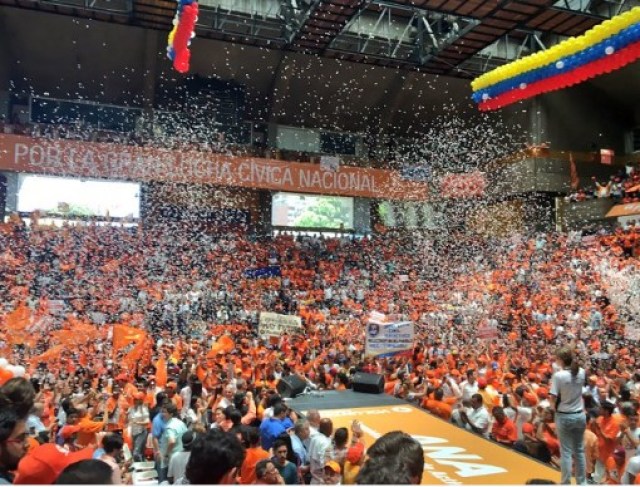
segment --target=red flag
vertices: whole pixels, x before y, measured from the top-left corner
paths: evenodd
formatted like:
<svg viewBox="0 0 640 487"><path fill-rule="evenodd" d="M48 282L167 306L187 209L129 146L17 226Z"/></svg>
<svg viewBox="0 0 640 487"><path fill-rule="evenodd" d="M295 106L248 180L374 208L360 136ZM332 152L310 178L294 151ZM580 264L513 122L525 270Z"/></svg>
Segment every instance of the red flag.
<svg viewBox="0 0 640 487"><path fill-rule="evenodd" d="M580 180L578 174L577 169L574 158L572 153L570 153L570 167L571 189L573 190L577 190L579 186Z"/></svg>

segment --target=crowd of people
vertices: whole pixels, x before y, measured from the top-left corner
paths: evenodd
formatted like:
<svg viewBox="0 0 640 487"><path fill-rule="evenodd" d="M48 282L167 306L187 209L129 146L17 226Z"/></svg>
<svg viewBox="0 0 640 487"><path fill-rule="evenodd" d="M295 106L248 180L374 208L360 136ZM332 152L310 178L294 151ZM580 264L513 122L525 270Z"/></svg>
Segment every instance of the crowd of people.
<svg viewBox="0 0 640 487"><path fill-rule="evenodd" d="M636 273L640 226L592 236L552 233L496 239L452 233L381 231L366 239L280 236L256 240L239 233L217 236L179 231L94 225L47 227L32 219L29 228L15 215L0 230L0 357L25 367L29 381L10 379L0 392L0 399L15 406L2 408L0 423L0 478L18 483L65 483L100 475L102 483L131 482L130 463L153 460L159 480L174 483L216 483L235 479L242 483L391 483L414 482L422 477L422 454L405 434L395 433L366 450L360 423L337 429L316 410L299 419L277 392L277 382L290 374L300 375L311 388L345 390L357 370L384 375L386 393L406 400L458 426L561 469L564 482L571 476L570 458L575 455L577 480L611 484L634 483L640 471L640 352L637 339L638 289L627 284ZM374 311L414 322L416 343L410 355L383 359L364 355L364 330L369 314ZM258 330L259 313L265 311L301 316L305 332L299 336L263 337ZM578 399L563 410L569 398L557 373L573 363L580 364ZM588 421L578 442L569 416L585 411ZM253 270L277 266L280 274L258 279ZM141 331L135 340L120 339L116 328ZM12 390L28 397L27 387L34 387L31 399L10 400Z"/></svg>
<svg viewBox="0 0 640 487"><path fill-rule="evenodd" d="M569 201L578 202L594 199L612 199L624 204L629 203L634 203L640 201L640 170L636 167L629 167L626 171L622 170L611 176L608 181L602 182L598 181L595 177L592 180L593 186L588 186L581 188L569 196Z"/></svg>

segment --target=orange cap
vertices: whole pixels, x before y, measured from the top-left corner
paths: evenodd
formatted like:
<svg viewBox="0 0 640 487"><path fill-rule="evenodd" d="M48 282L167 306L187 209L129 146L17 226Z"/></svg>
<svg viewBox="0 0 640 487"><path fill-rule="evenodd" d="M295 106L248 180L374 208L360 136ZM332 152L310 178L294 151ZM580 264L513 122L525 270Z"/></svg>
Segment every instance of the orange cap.
<svg viewBox="0 0 640 487"><path fill-rule="evenodd" d="M337 462L333 461L328 461L325 465L325 469L327 468L331 469L334 473L340 474L341 473L341 469L339 464Z"/></svg>
<svg viewBox="0 0 640 487"><path fill-rule="evenodd" d="M14 483L17 484L53 484L62 471L68 466L82 460L91 459L94 451L94 448L85 448L76 452L71 452L55 444L43 444L31 451L20 461Z"/></svg>
<svg viewBox="0 0 640 487"><path fill-rule="evenodd" d="M362 458L364 454L364 445L361 443L357 443L350 447L347 452L346 456L346 460L352 464L357 464Z"/></svg>
<svg viewBox="0 0 640 487"><path fill-rule="evenodd" d="M548 397L548 389L544 387L539 387L536 391L537 396L542 399L547 399Z"/></svg>

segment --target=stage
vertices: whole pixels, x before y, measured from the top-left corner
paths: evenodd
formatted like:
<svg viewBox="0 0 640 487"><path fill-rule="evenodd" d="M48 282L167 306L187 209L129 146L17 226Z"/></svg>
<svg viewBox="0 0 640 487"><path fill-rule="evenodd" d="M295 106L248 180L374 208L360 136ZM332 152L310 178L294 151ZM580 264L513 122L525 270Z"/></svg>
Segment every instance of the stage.
<svg viewBox="0 0 640 487"><path fill-rule="evenodd" d="M528 479L541 478L560 482L559 471L457 427L403 401L387 395L366 394L349 391L329 391L309 394L287 401L288 405L297 412L304 415L309 409L319 409L321 416L333 419L334 428L349 427L354 419L361 421L365 435L365 443L370 446L377 438L390 431L401 430L410 434L421 443L425 452L425 469L422 483L458 485L473 484L524 484Z"/></svg>

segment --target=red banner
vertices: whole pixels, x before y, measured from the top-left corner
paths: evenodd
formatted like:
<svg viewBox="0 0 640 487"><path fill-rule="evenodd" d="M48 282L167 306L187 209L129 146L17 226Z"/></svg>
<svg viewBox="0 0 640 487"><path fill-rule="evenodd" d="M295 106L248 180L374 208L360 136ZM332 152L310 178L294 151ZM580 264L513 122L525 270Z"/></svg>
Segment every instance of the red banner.
<svg viewBox="0 0 640 487"><path fill-rule="evenodd" d="M320 165L190 151L182 151L106 143L95 143L66 140L53 140L5 134L0 134L0 170L89 178L104 178L137 181L164 181L169 182L259 188L268 190L420 201L428 198L428 186L424 183L403 180L397 172L372 168L340 167L334 171L323 170Z"/></svg>
<svg viewBox="0 0 640 487"><path fill-rule="evenodd" d="M449 198L457 198L478 197L483 195L487 184L485 174L478 171L467 173L451 173L447 174L442 178L440 186L441 197Z"/></svg>

